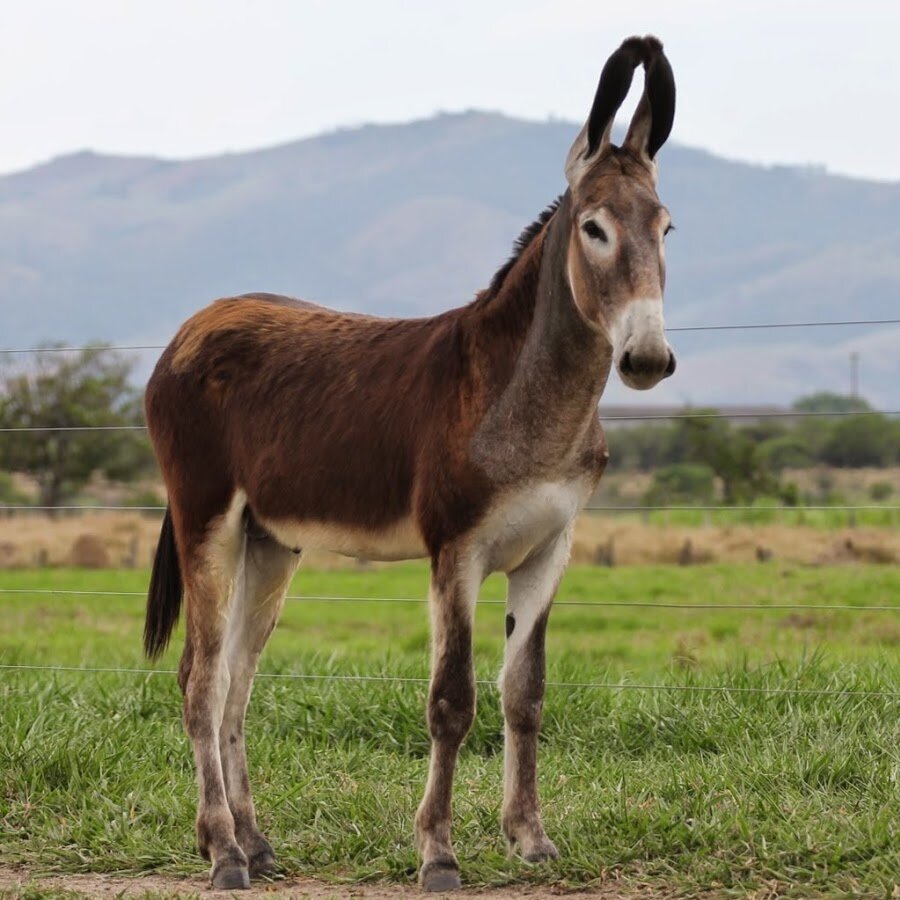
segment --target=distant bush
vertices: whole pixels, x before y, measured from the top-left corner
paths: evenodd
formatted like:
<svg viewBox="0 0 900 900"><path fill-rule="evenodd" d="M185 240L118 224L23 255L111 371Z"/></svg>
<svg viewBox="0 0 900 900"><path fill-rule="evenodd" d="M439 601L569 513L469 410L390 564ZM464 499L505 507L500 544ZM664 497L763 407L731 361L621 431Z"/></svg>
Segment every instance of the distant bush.
<svg viewBox="0 0 900 900"><path fill-rule="evenodd" d="M709 504L713 502L715 491L715 474L712 468L706 464L678 463L662 467L655 473L653 482L645 496L645 502L649 505L692 504Z"/></svg>
<svg viewBox="0 0 900 900"><path fill-rule="evenodd" d="M882 415L859 415L849 417L834 425L830 436L823 449L822 456L824 462L837 467L846 467L887 466L897 461L898 428L896 423Z"/></svg>
<svg viewBox="0 0 900 900"><path fill-rule="evenodd" d="M808 443L797 434L786 434L764 441L760 446L760 453L765 464L774 472L780 473L787 468L804 468L812 465L814 458Z"/></svg>
<svg viewBox="0 0 900 900"><path fill-rule="evenodd" d="M780 421L765 419L736 424L718 416L715 409L684 408L684 418L677 414L671 422L612 428L607 433L611 456L610 471L635 471L654 472L661 467L678 464L704 464L710 466L721 483L725 504L749 503L762 496L777 496L780 492L779 478L786 468L807 468L821 464L834 467L885 467L900 463L900 420L872 412L869 402L861 398L822 392L797 400L792 407L797 413L811 413L815 415Z"/></svg>
<svg viewBox="0 0 900 900"><path fill-rule="evenodd" d="M794 410L806 412L863 412L871 409L870 404L861 397L849 395L843 395L830 392L819 392L798 399L791 405Z"/></svg>
<svg viewBox="0 0 900 900"><path fill-rule="evenodd" d="M16 487L12 476L6 472L0 472L0 504L11 505L24 505L29 502L29 498L19 490Z"/></svg>
<svg viewBox="0 0 900 900"><path fill-rule="evenodd" d="M886 500L892 496L894 492L894 486L890 482L884 481L879 481L872 484L869 489L869 495L872 500L876 502L880 502Z"/></svg>
<svg viewBox="0 0 900 900"><path fill-rule="evenodd" d="M798 485L794 482L785 482L780 487L779 499L785 506L794 507L800 505L801 499L801 494Z"/></svg>
<svg viewBox="0 0 900 900"><path fill-rule="evenodd" d="M124 501L124 505L130 507L148 507L165 506L165 500L161 498L157 492L151 489L143 489L130 494Z"/></svg>

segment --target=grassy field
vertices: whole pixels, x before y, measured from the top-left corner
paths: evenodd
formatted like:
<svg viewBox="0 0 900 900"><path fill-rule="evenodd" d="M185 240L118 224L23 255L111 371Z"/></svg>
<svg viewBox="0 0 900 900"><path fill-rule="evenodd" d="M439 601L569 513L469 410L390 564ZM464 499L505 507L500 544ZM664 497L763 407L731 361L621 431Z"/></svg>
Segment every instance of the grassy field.
<svg viewBox="0 0 900 900"><path fill-rule="evenodd" d="M891 897L900 871L900 661L900 619L895 611L787 608L791 606L900 606L900 574L896 566L799 567L774 565L571 569L550 623L541 776L547 829L564 854L559 862L535 869L507 859L498 828L503 737L495 679L502 653L503 605L486 602L477 611L476 664L480 687L478 721L461 755L455 806L455 837L466 883L487 885L521 881L577 885L618 878L626 885L649 884L664 895L831 896L844 893ZM343 880L411 880L416 866L410 823L424 783L428 744L423 712L426 687L419 679L427 676L426 568L413 563L382 569L301 572L291 593L312 597L392 598L392 602L290 600L261 668L272 676L351 675L386 677L382 680L267 677L258 679L247 730L261 825L269 832L286 872ZM191 754L181 728L178 690L170 674L51 671L0 669L0 860L38 872L197 872L204 868L192 844L195 795ZM147 572L56 570L0 573L0 601L0 664L147 669L139 649L143 599L103 592L143 592ZM482 592L485 601L502 599L503 582L491 578ZM691 604L752 604L760 609L696 609ZM169 671L177 664L177 646L158 665ZM55 589L86 591L78 596L30 593Z"/></svg>

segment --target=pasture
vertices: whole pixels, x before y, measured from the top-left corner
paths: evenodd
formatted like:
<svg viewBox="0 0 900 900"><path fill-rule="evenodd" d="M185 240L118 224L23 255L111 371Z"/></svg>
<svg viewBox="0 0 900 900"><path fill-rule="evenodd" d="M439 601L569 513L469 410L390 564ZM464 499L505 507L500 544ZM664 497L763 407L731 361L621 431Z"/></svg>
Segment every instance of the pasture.
<svg viewBox="0 0 900 900"><path fill-rule="evenodd" d="M548 682L540 762L545 822L563 854L559 862L535 867L507 858L500 831L502 721L495 682L503 646L503 605L484 601L477 612L475 655L479 685L478 717L461 755L454 806L455 840L467 885L545 884L556 888L616 884L654 896L823 896L846 892L891 897L900 867L899 820L900 622L895 611L860 609L874 605L900 608L900 573L895 566L799 566L777 562L766 565L653 566L604 569L576 565L566 574L548 632ZM2 601L0 664L88 668L105 671L0 669L0 860L33 873L197 874L205 868L194 849L195 787L191 752L180 722L180 699L174 676L147 671L140 654L143 600L146 583L147 571L54 570L1 573ZM417 863L410 825L424 783L429 742L424 716L428 664L427 569L422 563L328 571L300 568L289 602L265 654L248 719L248 744L261 825L275 844L284 873L337 882L412 883ZM482 601L501 600L504 582L493 576L482 589ZM158 667L171 672L177 663L180 633ZM82 594L30 593L74 589ZM696 604L756 608L696 608Z"/></svg>

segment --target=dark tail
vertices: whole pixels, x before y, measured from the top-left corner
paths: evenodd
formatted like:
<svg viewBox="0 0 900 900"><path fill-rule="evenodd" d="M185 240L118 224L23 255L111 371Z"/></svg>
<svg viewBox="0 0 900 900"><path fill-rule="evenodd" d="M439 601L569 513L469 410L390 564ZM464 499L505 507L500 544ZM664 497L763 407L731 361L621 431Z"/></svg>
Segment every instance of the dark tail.
<svg viewBox="0 0 900 900"><path fill-rule="evenodd" d="M183 587L171 514L167 507L161 530L150 581L143 639L145 654L152 659L156 658L166 649L179 616L182 601Z"/></svg>

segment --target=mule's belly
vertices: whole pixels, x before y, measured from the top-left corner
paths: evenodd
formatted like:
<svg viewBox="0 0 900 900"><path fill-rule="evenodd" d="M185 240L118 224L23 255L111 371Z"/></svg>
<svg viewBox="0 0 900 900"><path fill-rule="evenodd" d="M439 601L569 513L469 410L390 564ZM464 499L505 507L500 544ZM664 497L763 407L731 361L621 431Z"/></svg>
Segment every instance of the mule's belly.
<svg viewBox="0 0 900 900"><path fill-rule="evenodd" d="M313 520L273 520L261 518L259 523L283 545L298 549L310 549L325 550L351 557L380 561L394 561L420 558L428 555L424 542L412 519L408 518L395 523L382 530L376 531L333 523Z"/></svg>
<svg viewBox="0 0 900 900"><path fill-rule="evenodd" d="M462 539L467 549L477 557L485 574L494 571L510 572L564 531L587 501L594 484L589 478L576 478L566 481L533 483L500 495L473 531ZM380 530L372 530L325 521L259 518L260 524L282 544L293 548L326 550L346 556L378 561L394 561L427 557L428 552L423 539L411 516Z"/></svg>
<svg viewBox="0 0 900 900"><path fill-rule="evenodd" d="M476 530L473 547L482 559L487 571L511 572L531 556L557 538L569 525L587 501L594 485L589 478L576 478L568 481L534 483L501 496Z"/></svg>

